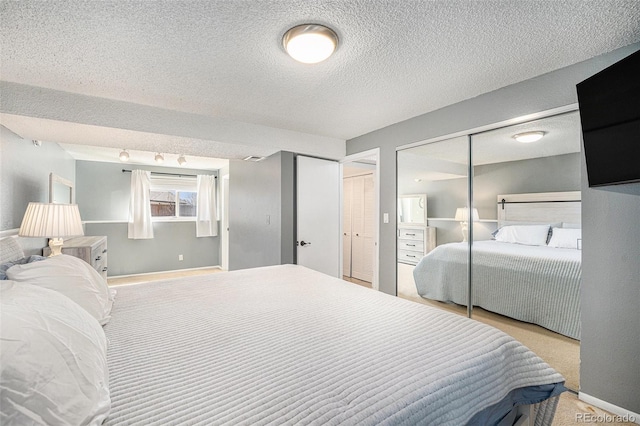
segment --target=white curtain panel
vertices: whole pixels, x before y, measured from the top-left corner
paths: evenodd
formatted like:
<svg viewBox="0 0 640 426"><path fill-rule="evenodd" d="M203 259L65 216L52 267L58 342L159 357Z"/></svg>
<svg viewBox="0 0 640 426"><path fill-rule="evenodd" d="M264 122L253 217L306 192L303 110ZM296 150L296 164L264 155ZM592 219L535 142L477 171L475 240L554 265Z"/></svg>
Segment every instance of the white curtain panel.
<svg viewBox="0 0 640 426"><path fill-rule="evenodd" d="M150 193L150 172L141 170L133 170L131 174L131 192L128 225L128 238L133 239L150 239L154 237L152 220L151 216Z"/></svg>
<svg viewBox="0 0 640 426"><path fill-rule="evenodd" d="M197 203L196 234L197 237L209 237L218 235L217 226L216 185L216 180L214 175L197 175Z"/></svg>

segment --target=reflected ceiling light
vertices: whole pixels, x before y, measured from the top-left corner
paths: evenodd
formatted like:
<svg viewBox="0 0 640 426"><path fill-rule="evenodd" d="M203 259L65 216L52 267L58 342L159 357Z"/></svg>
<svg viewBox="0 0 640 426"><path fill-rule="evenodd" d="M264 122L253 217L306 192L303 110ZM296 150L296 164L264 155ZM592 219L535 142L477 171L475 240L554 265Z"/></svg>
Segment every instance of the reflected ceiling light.
<svg viewBox="0 0 640 426"><path fill-rule="evenodd" d="M526 132L514 135L513 138L517 141L523 143L528 143L535 142L539 140L544 136L545 132L541 131L533 131L529 132Z"/></svg>
<svg viewBox="0 0 640 426"><path fill-rule="evenodd" d="M119 159L124 162L129 161L129 157L130 158L128 151L127 153L127 150L122 150L119 155Z"/></svg>
<svg viewBox="0 0 640 426"><path fill-rule="evenodd" d="M185 157L182 154L178 157L177 161L181 167L182 166L187 163L187 161Z"/></svg>
<svg viewBox="0 0 640 426"><path fill-rule="evenodd" d="M422 179L419 178L415 178L414 180L416 183L421 182Z"/></svg>
<svg viewBox="0 0 640 426"><path fill-rule="evenodd" d="M164 159L163 155L161 153L157 153L155 156L155 162L158 163L163 163Z"/></svg>
<svg viewBox="0 0 640 426"><path fill-rule="evenodd" d="M283 35L283 44L284 48L291 57L296 60L303 63L310 64L318 63L328 58L337 49L338 38L335 32L329 28L318 24L303 24L290 29Z"/></svg>

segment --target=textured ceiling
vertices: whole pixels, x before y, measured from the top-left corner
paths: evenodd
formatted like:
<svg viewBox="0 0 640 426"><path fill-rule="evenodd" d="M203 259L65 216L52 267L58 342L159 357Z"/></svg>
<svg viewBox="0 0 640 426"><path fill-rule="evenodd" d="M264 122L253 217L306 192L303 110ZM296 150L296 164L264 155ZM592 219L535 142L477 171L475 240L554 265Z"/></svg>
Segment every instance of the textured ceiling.
<svg viewBox="0 0 640 426"><path fill-rule="evenodd" d="M343 140L605 53L640 40L640 0L405 1L393 0L250 1L246 0L182 1L23 1L0 1L1 31L1 79L10 82L142 105ZM296 63L282 51L281 37L289 27L310 22L325 24L335 29L341 42L334 56L316 66Z"/></svg>

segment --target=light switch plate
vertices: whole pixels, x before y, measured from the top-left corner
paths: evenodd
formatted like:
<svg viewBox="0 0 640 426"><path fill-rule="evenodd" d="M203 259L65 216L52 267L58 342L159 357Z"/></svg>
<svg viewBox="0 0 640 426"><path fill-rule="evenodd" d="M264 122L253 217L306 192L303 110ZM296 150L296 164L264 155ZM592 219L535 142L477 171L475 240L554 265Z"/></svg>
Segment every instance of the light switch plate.
<svg viewBox="0 0 640 426"><path fill-rule="evenodd" d="M389 223L389 213L383 213L383 222L385 223Z"/></svg>

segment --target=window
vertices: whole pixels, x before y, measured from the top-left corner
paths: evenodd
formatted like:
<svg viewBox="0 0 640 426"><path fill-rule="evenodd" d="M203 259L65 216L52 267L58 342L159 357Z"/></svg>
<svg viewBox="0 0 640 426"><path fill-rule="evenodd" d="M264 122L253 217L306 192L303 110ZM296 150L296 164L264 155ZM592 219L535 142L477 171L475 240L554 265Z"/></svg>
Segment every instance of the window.
<svg viewBox="0 0 640 426"><path fill-rule="evenodd" d="M196 179L184 177L174 177L156 176L152 175L150 189L151 216L157 218L196 218L197 198Z"/></svg>

